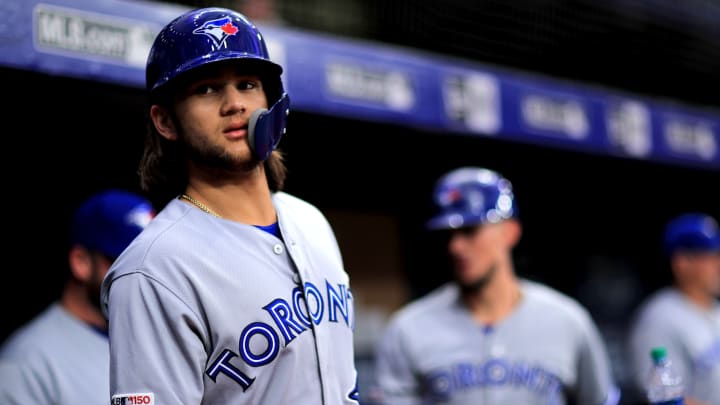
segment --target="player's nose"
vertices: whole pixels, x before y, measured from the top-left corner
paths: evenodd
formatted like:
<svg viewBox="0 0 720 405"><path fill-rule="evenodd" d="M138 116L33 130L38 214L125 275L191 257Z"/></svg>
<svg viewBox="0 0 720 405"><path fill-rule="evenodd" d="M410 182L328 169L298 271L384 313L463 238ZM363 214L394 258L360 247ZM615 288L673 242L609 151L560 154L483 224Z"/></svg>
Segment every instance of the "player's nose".
<svg viewBox="0 0 720 405"><path fill-rule="evenodd" d="M247 99L245 95L239 90L233 86L226 86L223 91L223 96L222 111L223 115L230 115L238 112L243 113L247 111Z"/></svg>

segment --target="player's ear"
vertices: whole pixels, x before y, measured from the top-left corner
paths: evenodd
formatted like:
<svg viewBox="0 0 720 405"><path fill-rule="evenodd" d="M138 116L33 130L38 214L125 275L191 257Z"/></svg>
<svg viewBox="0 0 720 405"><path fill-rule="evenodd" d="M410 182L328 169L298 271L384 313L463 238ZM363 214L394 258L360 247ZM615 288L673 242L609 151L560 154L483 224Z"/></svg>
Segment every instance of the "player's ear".
<svg viewBox="0 0 720 405"><path fill-rule="evenodd" d="M158 105L152 105L150 109L150 117L158 133L165 138L173 141L178 139L177 132L174 121L173 121L169 112L166 108Z"/></svg>
<svg viewBox="0 0 720 405"><path fill-rule="evenodd" d="M92 272L92 260L91 253L85 247L78 245L74 245L70 250L68 255L69 267L74 278L82 281L86 281L90 279Z"/></svg>

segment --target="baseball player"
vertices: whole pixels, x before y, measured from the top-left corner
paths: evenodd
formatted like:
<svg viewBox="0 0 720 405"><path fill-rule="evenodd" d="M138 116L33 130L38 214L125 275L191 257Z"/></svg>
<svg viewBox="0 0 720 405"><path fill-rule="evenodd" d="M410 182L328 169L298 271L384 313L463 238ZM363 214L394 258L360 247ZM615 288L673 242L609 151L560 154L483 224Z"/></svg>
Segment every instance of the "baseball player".
<svg viewBox="0 0 720 405"><path fill-rule="evenodd" d="M150 124L140 168L141 186L163 207L153 221L110 269L102 287L102 298L109 321L110 341L110 390L113 404L357 404L359 398L353 347L354 306L349 281L334 233L324 215L314 205L281 191L286 174L280 151L276 149L286 127L289 101L281 80L282 67L269 58L264 37L247 17L228 9L211 7L188 11L167 24L159 33L150 50L146 69Z"/></svg>
<svg viewBox="0 0 720 405"><path fill-rule="evenodd" d="M650 353L653 347L665 345L669 357L683 378L686 389L685 404L695 405L704 404L720 405L720 305L717 300L720 295L720 234L717 221L708 214L691 212L680 215L667 222L664 234L664 247L672 274L673 283L654 292L639 307L632 322L629 337L630 365L635 385L640 394L644 394L651 363Z"/></svg>
<svg viewBox="0 0 720 405"><path fill-rule="evenodd" d="M8 337L0 349L0 403L6 405L47 404L108 404L108 356L107 323L100 309L100 285L112 262L154 217L154 211L149 201L137 194L122 190L109 189L92 195L77 208L71 222L68 256L69 273L60 297L43 311Z"/></svg>
<svg viewBox="0 0 720 405"><path fill-rule="evenodd" d="M511 183L497 172L481 167L461 167L441 176L433 193L440 212L426 223L429 230L447 235L447 249L453 264L454 280L439 287L394 313L378 343L376 358L376 381L385 403L390 405L439 403L446 404L574 404L587 405L616 404L619 400L619 391L614 383L604 343L588 312L572 298L541 284L516 276L511 253L522 233Z"/></svg>

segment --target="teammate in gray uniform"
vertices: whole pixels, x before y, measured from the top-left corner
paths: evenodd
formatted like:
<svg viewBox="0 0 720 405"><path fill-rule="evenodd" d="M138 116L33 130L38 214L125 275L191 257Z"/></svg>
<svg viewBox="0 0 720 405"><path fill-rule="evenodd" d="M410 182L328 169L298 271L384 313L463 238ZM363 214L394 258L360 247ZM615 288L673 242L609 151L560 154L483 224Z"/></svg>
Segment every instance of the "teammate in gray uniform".
<svg viewBox="0 0 720 405"><path fill-rule="evenodd" d="M100 285L112 262L152 219L154 212L150 202L141 196L127 191L112 189L93 194L78 207L72 219L69 240L68 261L69 273L59 299L7 338L0 349L0 405L66 404L107 404L109 396L108 371L109 352L107 334L107 323L100 309Z"/></svg>
<svg viewBox="0 0 720 405"><path fill-rule="evenodd" d="M282 191L286 171L278 146L285 129L290 102L281 82L282 67L270 60L262 34L242 14L223 8L205 8L186 12L161 29L150 51L146 68L151 122L140 167L141 185L162 208L150 225L114 264L104 281L102 295L110 326L110 386L113 404L358 404L358 395L353 346L354 307L348 278L333 230L319 208Z"/></svg>
<svg viewBox="0 0 720 405"><path fill-rule="evenodd" d="M433 232L444 232L448 237L448 251L454 265L454 280L437 288L393 314L378 344L376 355L376 381L386 405L443 403L447 404L577 404L584 405L617 404L620 394L613 380L604 342L588 312L575 300L547 286L516 276L511 252L522 235L511 183L497 172L482 167L461 167L446 174L438 180L433 194L440 212L426 224Z"/></svg>
<svg viewBox="0 0 720 405"><path fill-rule="evenodd" d="M631 325L629 336L630 363L635 385L640 394L645 393L645 385L651 365L650 350L656 346L666 346L669 357L684 379L687 391L686 405L710 404L720 405L720 305L717 300L720 295L720 234L717 221L706 213L683 213L666 224L664 236L664 249L669 261L673 283L654 292L639 307Z"/></svg>

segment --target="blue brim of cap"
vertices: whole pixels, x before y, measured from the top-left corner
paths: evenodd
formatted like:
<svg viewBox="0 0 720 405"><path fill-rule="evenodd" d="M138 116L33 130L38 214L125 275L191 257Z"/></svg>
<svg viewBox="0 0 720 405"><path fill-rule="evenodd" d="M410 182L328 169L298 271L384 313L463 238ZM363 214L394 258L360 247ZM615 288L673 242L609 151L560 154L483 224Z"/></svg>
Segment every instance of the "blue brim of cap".
<svg viewBox="0 0 720 405"><path fill-rule="evenodd" d="M711 238L699 239L694 239L690 241L686 241L685 243L679 243L671 249L671 253L681 251L685 252L702 253L706 252L709 253L720 252L720 233Z"/></svg>
<svg viewBox="0 0 720 405"><path fill-rule="evenodd" d="M714 238L710 240L708 246L708 250L714 252L720 252L720 234L716 234Z"/></svg>

